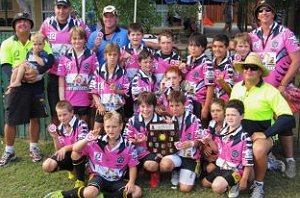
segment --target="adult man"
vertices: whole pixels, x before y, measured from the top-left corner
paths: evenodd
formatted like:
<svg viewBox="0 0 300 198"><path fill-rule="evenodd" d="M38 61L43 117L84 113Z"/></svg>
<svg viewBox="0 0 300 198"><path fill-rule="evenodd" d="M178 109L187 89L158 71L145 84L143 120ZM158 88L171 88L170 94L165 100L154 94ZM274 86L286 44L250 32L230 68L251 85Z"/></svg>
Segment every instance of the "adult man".
<svg viewBox="0 0 300 198"><path fill-rule="evenodd" d="M40 29L43 35L47 37L52 46L52 49L54 53L55 58L55 62L53 66L49 72L49 79L47 88L48 94L48 100L51 112L52 120L56 125L58 122L55 110L55 104L59 101L58 90L58 83L57 68L59 60L60 55L65 54L66 50L71 46L69 37L69 33L70 29L76 26L83 27L89 36L90 30L84 23L81 19L73 18L71 16L72 9L71 4L69 0L56 0L54 10L55 12L55 16L49 17L44 21Z"/></svg>
<svg viewBox="0 0 300 198"><path fill-rule="evenodd" d="M252 41L252 47L253 51L259 53L263 59L263 62L270 72L270 75L264 78L264 80L274 86L282 93L284 93L285 89L293 80L298 71L300 64L300 51L299 42L293 33L287 28L280 25L276 22L277 13L271 1L261 0L258 4L254 11L255 17L259 23L259 27L251 32L250 34ZM279 137L284 150L284 154L286 158L287 166L285 173L287 177L292 178L296 176L296 164L293 155L293 134L291 129L288 133L281 134Z"/></svg>
<svg viewBox="0 0 300 198"><path fill-rule="evenodd" d="M104 8L102 14L104 27L100 31L96 31L91 34L88 40L88 47L96 52L98 60L101 66L104 62L104 49L107 43L112 42L117 43L121 48L129 43L129 40L127 34L128 34L127 30L124 29L117 26L118 20L118 15L117 10L114 6L110 5L109 5L105 7Z"/></svg>
<svg viewBox="0 0 300 198"><path fill-rule="evenodd" d="M14 142L16 134L16 125L21 124L29 123L30 155L34 163L42 159L39 149L37 145L39 137L39 122L38 118L47 116L47 113L45 108L44 91L44 86L43 79L34 83L22 83L21 87L16 87L10 94L6 95L5 102L5 124L4 128L5 142L6 144L4 153L0 161L0 167L3 166L16 159L14 147ZM15 34L3 42L0 50L1 56L1 65L4 72L10 77L12 69L21 64L29 64L25 62L27 52L31 49L33 44L30 40L30 31L34 24L29 14L27 13L19 13L13 18L12 25ZM34 80L38 74L43 74L52 66L54 59L49 43L44 49L49 54L48 58L48 62L42 67L37 70L26 70L24 80Z"/></svg>

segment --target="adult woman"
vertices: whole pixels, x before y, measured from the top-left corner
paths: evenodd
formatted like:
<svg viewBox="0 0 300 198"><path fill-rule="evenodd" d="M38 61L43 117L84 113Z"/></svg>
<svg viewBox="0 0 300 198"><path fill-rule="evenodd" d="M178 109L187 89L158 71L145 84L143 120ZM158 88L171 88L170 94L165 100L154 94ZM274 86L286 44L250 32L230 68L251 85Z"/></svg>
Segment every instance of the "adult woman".
<svg viewBox="0 0 300 198"><path fill-rule="evenodd" d="M275 21L277 16L276 11L271 2L273 1L261 0L256 7L254 13L259 26L257 29L253 30L250 34L252 41L252 47L253 51L259 53L263 59L263 62L270 72L270 74L264 80L274 86L282 93L283 93L285 89L293 80L298 71L300 64L300 51L299 42L293 33L287 28L280 25ZM287 167L285 173L287 177L292 178L296 176L296 164L293 155L293 135L292 131L290 131L284 135L280 135L280 140L283 147L287 163Z"/></svg>
<svg viewBox="0 0 300 198"><path fill-rule="evenodd" d="M271 137L277 134L283 135L295 126L295 121L290 108L278 89L263 81L263 77L267 77L269 74L269 70L265 67L264 67L259 54L255 53L250 53L244 62L239 62L235 64L235 66L239 72L243 74L244 81L237 83L233 88L231 94L231 99L238 99L244 102L245 110L244 119L242 123L244 129L252 136L253 146L255 180L251 188L252 190L252 197L259 198L264 196L263 182L267 167L267 155L272 147L273 145L273 141ZM277 118L274 123L273 116L275 114Z"/></svg>

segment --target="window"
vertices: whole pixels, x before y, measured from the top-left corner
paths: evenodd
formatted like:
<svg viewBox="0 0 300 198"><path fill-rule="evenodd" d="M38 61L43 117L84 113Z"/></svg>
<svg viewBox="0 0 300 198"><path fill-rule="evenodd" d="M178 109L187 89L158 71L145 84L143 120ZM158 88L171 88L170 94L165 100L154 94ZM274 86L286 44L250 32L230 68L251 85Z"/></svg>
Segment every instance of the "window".
<svg viewBox="0 0 300 198"><path fill-rule="evenodd" d="M42 11L43 19L44 21L47 17L55 15L54 14L54 1L44 0L42 2Z"/></svg>
<svg viewBox="0 0 300 198"><path fill-rule="evenodd" d="M12 2L14 1L10 0L0 0L0 10L2 11L9 10L13 10L13 7Z"/></svg>

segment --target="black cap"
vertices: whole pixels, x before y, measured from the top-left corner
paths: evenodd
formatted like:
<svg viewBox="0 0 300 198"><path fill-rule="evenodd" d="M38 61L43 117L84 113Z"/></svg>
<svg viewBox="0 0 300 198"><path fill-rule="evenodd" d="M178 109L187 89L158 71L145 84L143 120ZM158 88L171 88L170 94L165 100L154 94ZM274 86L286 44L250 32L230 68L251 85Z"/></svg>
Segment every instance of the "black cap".
<svg viewBox="0 0 300 198"><path fill-rule="evenodd" d="M33 20L31 18L30 14L26 12L19 12L21 13L17 13L14 17L12 21L12 26L14 30L15 28L15 23L19 20L20 20L24 19L29 21L31 25L31 29L33 28L34 24Z"/></svg>
<svg viewBox="0 0 300 198"><path fill-rule="evenodd" d="M67 6L71 6L71 4L70 0L55 0L55 5L56 5L59 6L57 5Z"/></svg>
<svg viewBox="0 0 300 198"><path fill-rule="evenodd" d="M275 16L274 15L274 20L276 19L277 15L277 13L272 1L270 0L260 0L257 4L254 10L254 16L257 21L258 19L258 13L260 8L262 7L266 7L270 8Z"/></svg>

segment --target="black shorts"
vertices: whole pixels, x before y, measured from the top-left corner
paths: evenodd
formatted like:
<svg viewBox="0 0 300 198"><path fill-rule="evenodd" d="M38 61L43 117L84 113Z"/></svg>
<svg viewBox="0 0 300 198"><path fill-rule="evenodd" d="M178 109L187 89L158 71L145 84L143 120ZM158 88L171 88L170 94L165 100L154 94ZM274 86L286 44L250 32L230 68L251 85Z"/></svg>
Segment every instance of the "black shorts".
<svg viewBox="0 0 300 198"><path fill-rule="evenodd" d="M65 170L72 171L73 169L73 163L71 157L71 151L67 151L69 152L66 152L65 157L63 160L59 161L57 159L56 155L52 155L51 158L52 159L56 161L58 165L58 170Z"/></svg>
<svg viewBox="0 0 300 198"><path fill-rule="evenodd" d="M208 181L212 183L216 177L220 176L224 178L228 183L229 186L233 186L238 183L240 179L237 178L240 178L239 174L237 172L230 170L222 170L219 168L217 168L205 177ZM235 175L238 174L238 176Z"/></svg>
<svg viewBox="0 0 300 198"><path fill-rule="evenodd" d="M51 116L56 116L56 112L55 108L57 103L58 103L59 99L58 84L58 76L57 76L53 74L48 74L48 82L47 87L48 101L50 109Z"/></svg>
<svg viewBox="0 0 300 198"><path fill-rule="evenodd" d="M95 122L100 123L104 123L104 119L103 121L104 116L100 115L97 111L95 117ZM124 110L122 106L121 108L120 108L117 110L115 111L121 114L123 122L124 120Z"/></svg>
<svg viewBox="0 0 300 198"><path fill-rule="evenodd" d="M180 157L182 161L182 163L180 169L184 169L189 170L193 172L197 171L196 170L196 168L198 164L196 160L195 159Z"/></svg>
<svg viewBox="0 0 300 198"><path fill-rule="evenodd" d="M5 119L7 124L14 125L24 124L29 123L30 119L33 118L37 118L46 117L48 116L44 93L38 94L28 93L16 90L14 90L9 94L5 96Z"/></svg>
<svg viewBox="0 0 300 198"><path fill-rule="evenodd" d="M75 114L79 115L77 116L90 115L90 107L80 106L75 106L73 107L74 111L74 115Z"/></svg>
<svg viewBox="0 0 300 198"><path fill-rule="evenodd" d="M123 194L124 188L126 184L122 179L117 181L109 181L98 175L94 176L92 176L92 177L89 181L87 186L92 186L96 187L99 191L100 192L104 192L104 194L115 194L115 197L123 197ZM114 197L113 195L112 197Z"/></svg>
<svg viewBox="0 0 300 198"><path fill-rule="evenodd" d="M157 156L157 155L153 153L150 153L145 156L140 160L138 161L142 162L139 164L143 165L146 161L154 161L158 163L161 161L161 158Z"/></svg>

